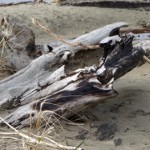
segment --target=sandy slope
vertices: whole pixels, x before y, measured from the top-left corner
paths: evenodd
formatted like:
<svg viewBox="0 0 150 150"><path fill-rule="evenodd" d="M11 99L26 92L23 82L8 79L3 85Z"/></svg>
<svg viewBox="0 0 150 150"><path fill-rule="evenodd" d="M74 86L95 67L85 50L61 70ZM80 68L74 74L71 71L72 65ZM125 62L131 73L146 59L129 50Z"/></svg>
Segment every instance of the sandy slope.
<svg viewBox="0 0 150 150"><path fill-rule="evenodd" d="M90 132L86 132L81 128L72 126L66 127L64 125L65 130L61 132L62 136L66 136L66 138L59 138L60 141L65 142L70 145L77 145L87 137L89 138L83 143L83 147L86 150L115 150L113 149L121 150L150 150L150 71L150 67L147 63L143 66L135 69L122 78L115 82L115 88L120 94L119 96L113 99L109 100L105 103L100 105L93 109L88 112L90 118L87 124L85 124L83 128L87 129ZM0 18L5 15L12 15L24 19L25 22L31 26L37 35L37 43L49 43L54 40L48 35L36 27L31 24L30 18L32 17L40 19L45 24L54 32L66 38L71 38L87 32L112 22L119 21L124 21L129 23L131 28L134 27L141 27L137 25L141 21L149 21L150 12L142 10L115 9L82 7L61 7L59 6L39 4L34 5L30 4L25 5L21 5L8 7L0 7ZM13 145L13 150L22 149L17 145L20 143L10 140L0 140L0 150L11 150ZM99 51L93 52L86 56L86 60L90 60L87 64L92 64L96 62L99 58ZM119 137L121 141L119 146L115 146L114 140L118 139ZM4 116L4 112L0 110L0 116ZM109 128L102 128L104 123ZM82 60L82 54L81 56L81 62Z"/></svg>

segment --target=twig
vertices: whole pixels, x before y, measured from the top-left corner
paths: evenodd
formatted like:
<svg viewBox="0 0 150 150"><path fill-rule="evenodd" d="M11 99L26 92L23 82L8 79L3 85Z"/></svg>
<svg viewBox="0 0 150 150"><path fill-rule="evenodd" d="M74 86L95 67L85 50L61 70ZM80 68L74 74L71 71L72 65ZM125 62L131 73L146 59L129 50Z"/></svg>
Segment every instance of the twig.
<svg viewBox="0 0 150 150"><path fill-rule="evenodd" d="M7 43L5 39L5 38L4 36L1 42L2 46L1 57L3 57L6 45L7 45Z"/></svg>
<svg viewBox="0 0 150 150"><path fill-rule="evenodd" d="M99 45L93 45L89 46L85 44L80 42L76 43L71 43L65 40L61 37L58 35L54 33L50 30L48 29L43 25L39 23L36 19L32 18L32 23L38 27L40 27L41 28L54 38L57 40L58 40L63 43L68 45L76 47L74 46L80 46L84 48L85 49L94 49L99 48Z"/></svg>
<svg viewBox="0 0 150 150"><path fill-rule="evenodd" d="M17 133L11 132L0 132L0 135L19 135Z"/></svg>
<svg viewBox="0 0 150 150"><path fill-rule="evenodd" d="M38 137L40 138L36 139L20 132L8 123L1 117L0 116L0 120L1 120L9 127L16 132L15 135L17 134L23 138L24 138L28 140L29 140L29 142L37 144L46 145L54 148L58 148L58 147L63 149L70 150L75 150L76 148L75 147L67 146L62 145L58 143L51 139L49 139L49 142L42 141L42 138ZM83 150L80 148L78 148L78 150Z"/></svg>
<svg viewBox="0 0 150 150"><path fill-rule="evenodd" d="M3 139L10 139L17 140L18 142L19 139L14 137L8 136L3 136L1 137L0 138Z"/></svg>
<svg viewBox="0 0 150 150"><path fill-rule="evenodd" d="M143 58L144 60L150 64L150 59L144 55Z"/></svg>
<svg viewBox="0 0 150 150"><path fill-rule="evenodd" d="M3 41L5 37L4 36L0 42L0 45L3 44Z"/></svg>

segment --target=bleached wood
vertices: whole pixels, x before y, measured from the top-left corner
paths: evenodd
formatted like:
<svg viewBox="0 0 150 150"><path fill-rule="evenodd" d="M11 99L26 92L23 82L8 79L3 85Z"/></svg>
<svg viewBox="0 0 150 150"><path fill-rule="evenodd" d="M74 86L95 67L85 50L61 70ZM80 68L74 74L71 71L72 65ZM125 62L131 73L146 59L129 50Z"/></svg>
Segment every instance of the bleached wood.
<svg viewBox="0 0 150 150"><path fill-rule="evenodd" d="M25 68L21 70L12 76L4 80L0 81L0 108L7 108L20 107L8 116L6 118L7 121L14 126L22 126L29 125L31 120L29 119L31 115L33 123L37 121L38 118L42 116L45 117L56 115L56 116L60 114L61 118L70 116L86 109L100 102L108 99L118 95L117 91L114 91L112 86L114 81L127 73L137 66L139 62L143 60L143 56L145 55L149 58L150 50L150 45L149 41L144 41L140 42L132 47L133 34L128 34L124 36L121 36L122 40L113 43L115 47L113 47L112 52L108 56L106 60L102 66L93 66L79 69L67 75L65 71L65 66L58 67L65 61L68 61L69 59L68 55L72 57L79 51L83 50L81 46L77 46L63 45L57 48L53 49L51 53L43 55L40 57L34 60ZM127 24L122 22L109 25L81 36L70 42L75 43L80 42L87 45L97 45L104 38L108 36L122 26ZM108 44L110 39L116 38L114 37L110 37L112 38L107 38Z"/></svg>
<svg viewBox="0 0 150 150"><path fill-rule="evenodd" d="M18 125L22 127L30 124L31 119L28 118L32 115L32 123L36 122L39 117L46 118L50 116L61 116L61 118L67 117L67 118L96 104L103 101L118 95L117 91L114 91L112 85L115 80L124 75L128 72L135 68L138 64L143 58L143 56L148 54L150 50L144 48L147 43L142 42L143 47L141 46L132 47L132 37L128 37L123 39L124 40L121 44L117 45L109 56L104 64L104 67L99 67L93 66L79 69L75 71L69 75L65 75L63 67L58 70L62 71L64 75L61 79L53 83L43 90L41 93L43 92L45 96L42 98L27 104L19 108L8 116L6 118L7 121L14 126L18 126ZM124 49L122 47L124 43L125 42Z"/></svg>
<svg viewBox="0 0 150 150"><path fill-rule="evenodd" d="M71 0L61 0L60 3L62 5L66 5L81 6L85 6L100 7L116 8L135 8L133 9L141 7L144 8L148 8L149 6L149 1L141 0L114 0L116 1L112 0L75 0L77 1Z"/></svg>
<svg viewBox="0 0 150 150"><path fill-rule="evenodd" d="M43 55L40 57L34 60L25 68L19 71L15 74L1 81L0 82L0 108L7 108L12 109L10 108L16 107L23 104L28 103L41 97L46 95L47 94L51 94L48 85L51 84L49 81L50 76L56 71L56 73L58 68L57 64L61 64L65 61L68 60L68 56L72 56L73 57L78 51L83 50L81 46L75 47L74 47L67 45L62 45L57 48L53 49L51 53ZM73 43L81 42L87 45L97 45L104 38L108 36L112 33L117 30L121 27L127 26L127 23L123 22L119 22L117 23L111 24L98 29L91 32L87 34L80 36L74 40L70 41ZM58 73L58 75L57 73L58 79L55 81L59 80L59 77L64 75L64 73L62 70L62 75ZM45 87L43 91L43 83L48 86L46 86Z"/></svg>

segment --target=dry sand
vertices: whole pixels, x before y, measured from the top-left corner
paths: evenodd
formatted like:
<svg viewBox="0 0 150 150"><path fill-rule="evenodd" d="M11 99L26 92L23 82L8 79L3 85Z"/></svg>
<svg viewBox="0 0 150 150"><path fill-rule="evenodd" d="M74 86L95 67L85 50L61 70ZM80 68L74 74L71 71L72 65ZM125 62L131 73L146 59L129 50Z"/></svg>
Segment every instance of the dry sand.
<svg viewBox="0 0 150 150"><path fill-rule="evenodd" d="M69 145L75 146L82 142L86 138L87 138L84 142L81 147L85 148L85 150L132 150L150 150L150 71L150 67L147 63L143 66L135 69L126 75L115 82L115 89L119 92L119 96L104 103L99 105L95 108L86 113L90 119L83 127L88 130L88 132L80 127L75 126L71 126L65 127L63 131L61 131L62 136L58 138L60 142L65 142ZM36 43L49 43L55 40L51 38L51 37L36 27L32 25L31 21L31 17L39 19L48 27L54 32L60 35L65 38L72 38L108 24L118 21L124 21L129 23L131 28L136 27L140 27L139 22L143 21L150 22L150 12L146 11L142 8L138 10L125 9L97 8L83 7L85 8L80 7L62 6L64 7L59 6L42 4L27 4L23 5L14 6L6 7L0 7L0 18L5 15L10 15L18 17L23 19L25 23L29 24L36 34ZM0 150L20 150L21 148L20 143L12 140L6 140L0 139ZM98 60L100 55L98 50L95 52L91 52L88 57L87 55L85 60L91 60L87 63L92 65L94 63ZM5 112L0 110L0 116L4 116ZM82 60L82 54L81 56L81 62Z"/></svg>

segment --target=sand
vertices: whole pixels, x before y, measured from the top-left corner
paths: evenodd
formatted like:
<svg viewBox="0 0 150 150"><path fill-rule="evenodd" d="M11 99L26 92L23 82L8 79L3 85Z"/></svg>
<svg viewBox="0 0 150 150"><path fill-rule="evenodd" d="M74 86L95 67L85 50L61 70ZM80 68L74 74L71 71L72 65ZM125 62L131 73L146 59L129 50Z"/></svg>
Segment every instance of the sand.
<svg viewBox="0 0 150 150"><path fill-rule="evenodd" d="M61 137L57 137L58 141L71 145L76 146L84 140L82 147L86 150L149 150L150 148L150 78L150 68L149 64L146 64L141 67L136 68L132 71L126 75L115 82L114 88L119 92L119 96L115 98L111 99L106 102L95 107L85 113L89 118L87 122L81 127L64 125L64 131L59 131L59 135L61 132ZM46 33L34 26L31 22L31 17L36 18L40 20L48 27L54 32L60 35L65 38L73 38L103 26L107 24L112 23L118 21L124 21L130 24L129 28L141 28L140 23L144 21L146 22L150 21L150 12L146 11L141 8L137 10L125 9L84 7L60 6L41 4L24 4L20 5L7 7L0 7L0 18L5 15L9 15L17 17L22 19L33 29L36 34L36 43L50 43L56 39L53 39ZM0 150L18 150L22 149L20 143L11 139L7 140L0 139ZM95 63L99 58L99 51L91 52L88 57L87 55L88 65ZM0 116L5 116L8 111L4 111L0 110Z"/></svg>

